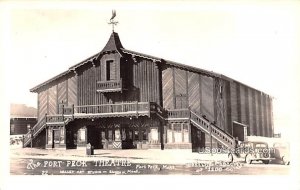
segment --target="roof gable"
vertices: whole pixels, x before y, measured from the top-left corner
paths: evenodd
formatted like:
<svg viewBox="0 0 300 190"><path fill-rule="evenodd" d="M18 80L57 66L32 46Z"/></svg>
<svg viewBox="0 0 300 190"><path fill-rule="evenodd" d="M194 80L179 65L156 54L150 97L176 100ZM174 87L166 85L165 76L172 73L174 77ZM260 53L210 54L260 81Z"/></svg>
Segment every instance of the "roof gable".
<svg viewBox="0 0 300 190"><path fill-rule="evenodd" d="M239 82L224 75L210 71L190 66L175 62L167 60L157 57L137 52L125 49L123 47L119 37L118 33L114 32L113 31L107 43L102 50L98 53L90 57L71 67L66 71L30 89L31 92L38 92L39 89L48 84L54 81L59 79L64 76L70 73L75 71L76 69L85 65L89 62L93 62L93 61L101 58L103 54L114 53L118 53L122 56L125 54L130 55L134 57L137 56L143 58L152 60L152 61L173 66L193 72L200 73L207 76L212 77L221 78L230 81L232 81ZM257 90L251 87L247 85L243 84L244 85L255 90ZM240 81L239 83L242 84Z"/></svg>

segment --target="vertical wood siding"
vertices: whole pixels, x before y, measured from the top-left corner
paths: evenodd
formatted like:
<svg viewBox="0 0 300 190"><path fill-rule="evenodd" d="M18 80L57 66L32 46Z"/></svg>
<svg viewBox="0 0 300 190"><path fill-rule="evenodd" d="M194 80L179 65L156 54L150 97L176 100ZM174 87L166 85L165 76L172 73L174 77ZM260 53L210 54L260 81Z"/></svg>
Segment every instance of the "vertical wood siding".
<svg viewBox="0 0 300 190"><path fill-rule="evenodd" d="M231 105L231 97L230 86L230 82L228 81L224 81L225 85L224 84L223 97L224 95L223 99L225 100L226 116L226 126L225 131L229 133L230 134L232 134L232 122Z"/></svg>
<svg viewBox="0 0 300 190"><path fill-rule="evenodd" d="M43 118L47 112L47 90L45 90L40 92L39 91L38 98L38 102L39 102L38 106L39 112L38 110L39 115L39 119L38 117L39 120Z"/></svg>
<svg viewBox="0 0 300 190"><path fill-rule="evenodd" d="M175 108L187 108L188 106L187 83L187 71L179 69L175 68L177 69L174 69L174 73L175 81L174 79L175 97Z"/></svg>
<svg viewBox="0 0 300 190"><path fill-rule="evenodd" d="M210 121L214 121L214 98L213 100L214 94L213 96L214 88L214 83L212 78L205 76L201 76L201 93L202 91L201 98L201 106L199 107L202 107L201 110L203 114L207 116L207 117Z"/></svg>
<svg viewBox="0 0 300 190"><path fill-rule="evenodd" d="M134 80L133 84L139 91L139 101L146 102L150 101L151 102L155 102L159 103L160 101L159 86L159 72L158 68L155 63L149 60L141 60L141 61L133 65L133 80Z"/></svg>
<svg viewBox="0 0 300 190"><path fill-rule="evenodd" d="M162 90L163 102L163 106L167 109L174 109L173 100L174 99L173 94L173 73L172 68L168 68L162 71Z"/></svg>
<svg viewBox="0 0 300 190"><path fill-rule="evenodd" d="M268 127L269 129L269 124L268 109L268 98L265 94L264 96L264 100L265 98L264 103L264 111L265 115L264 113L265 119L265 124L264 128L265 132L265 136L269 137L269 132Z"/></svg>
<svg viewBox="0 0 300 190"><path fill-rule="evenodd" d="M254 135L255 133L254 128L256 124L255 123L255 112L254 114L255 106L253 104L254 99L252 90L250 89L248 89L248 93L249 109L249 135Z"/></svg>
<svg viewBox="0 0 300 190"><path fill-rule="evenodd" d="M250 127L249 122L250 124L250 115L249 111L250 112L249 108L249 104L248 93L249 90L246 86L245 88L245 118L246 116L245 120L245 124L247 124L247 135L251 134L250 133Z"/></svg>
<svg viewBox="0 0 300 190"><path fill-rule="evenodd" d="M240 86L242 86L238 83L236 83L236 99L237 103L236 101L237 107L237 120L238 122L242 122L241 111L242 113L241 108L241 91Z"/></svg>
<svg viewBox="0 0 300 190"><path fill-rule="evenodd" d="M186 71L179 69L174 69L175 75L175 93L176 97L178 95L185 95L186 93Z"/></svg>
<svg viewBox="0 0 300 190"><path fill-rule="evenodd" d="M268 125L269 132L269 136L272 137L273 137L273 132L274 134L273 127L273 117L272 110L273 108L271 96L269 99L268 97L268 110L269 126Z"/></svg>
<svg viewBox="0 0 300 190"><path fill-rule="evenodd" d="M199 82L199 78L198 74L192 72L188 72L188 94L189 106L191 109L192 110L196 112L200 112L200 105Z"/></svg>
<svg viewBox="0 0 300 190"><path fill-rule="evenodd" d="M68 89L67 93L68 95L68 104L69 106L73 105L77 105L77 75L76 77L74 73L74 75L68 79Z"/></svg>
<svg viewBox="0 0 300 190"><path fill-rule="evenodd" d="M241 114L241 118L240 122L244 124L248 124L246 120L246 102L245 93L245 89L243 85L240 85L240 106Z"/></svg>
<svg viewBox="0 0 300 190"><path fill-rule="evenodd" d="M232 121L238 121L238 111L237 96L237 86L235 82L231 82L230 84L230 88L231 102L231 111Z"/></svg>
<svg viewBox="0 0 300 190"><path fill-rule="evenodd" d="M253 124L254 122L253 127L254 135L259 135L259 120L258 113L259 115L258 103L258 99L257 92L253 90L252 92L253 94L253 114L254 118L253 119Z"/></svg>
<svg viewBox="0 0 300 190"><path fill-rule="evenodd" d="M262 120L261 115L261 99L260 92L255 91L256 103L256 113L257 129L257 135L260 136L261 134L261 125L262 121L260 120Z"/></svg>
<svg viewBox="0 0 300 190"><path fill-rule="evenodd" d="M104 64L102 62L98 65L96 65L95 70L95 80L98 81L104 81L106 80L105 76L106 78L105 68ZM96 93L96 104L107 104L108 102L107 98L105 97L103 93Z"/></svg>
<svg viewBox="0 0 300 190"><path fill-rule="evenodd" d="M214 118L215 116L214 120L215 120L218 127L224 130L226 129L225 125L226 120L225 122L226 113L224 97L224 85L222 80L217 78L215 78L214 81Z"/></svg>
<svg viewBox="0 0 300 190"><path fill-rule="evenodd" d="M58 82L57 89L57 98L58 104L63 103L67 103L67 81L65 80L63 81L59 83Z"/></svg>
<svg viewBox="0 0 300 190"><path fill-rule="evenodd" d="M53 115L57 113L57 96L56 85L52 86L52 87L48 89L48 113L49 115Z"/></svg>

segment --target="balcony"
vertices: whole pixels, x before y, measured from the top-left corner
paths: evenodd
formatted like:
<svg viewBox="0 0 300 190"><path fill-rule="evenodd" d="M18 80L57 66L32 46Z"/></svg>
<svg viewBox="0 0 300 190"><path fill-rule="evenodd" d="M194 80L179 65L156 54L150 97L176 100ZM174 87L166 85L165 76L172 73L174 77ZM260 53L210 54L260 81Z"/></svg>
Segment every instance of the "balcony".
<svg viewBox="0 0 300 190"><path fill-rule="evenodd" d="M97 92L105 93L106 92L122 92L123 88L122 83L122 79L118 80L114 80L104 81L97 81L97 89L96 87Z"/></svg>
<svg viewBox="0 0 300 190"><path fill-rule="evenodd" d="M177 120L181 119L184 120L188 120L190 117L190 110L188 109L176 109L172 110L168 110L168 120Z"/></svg>
<svg viewBox="0 0 300 190"><path fill-rule="evenodd" d="M146 116L150 117L151 112L152 113L157 113L157 114L162 116L163 112L162 108L155 103L149 102L122 102L122 103L94 105L74 106L74 117L77 118L85 118L118 117L130 117L134 116L137 117L142 116Z"/></svg>

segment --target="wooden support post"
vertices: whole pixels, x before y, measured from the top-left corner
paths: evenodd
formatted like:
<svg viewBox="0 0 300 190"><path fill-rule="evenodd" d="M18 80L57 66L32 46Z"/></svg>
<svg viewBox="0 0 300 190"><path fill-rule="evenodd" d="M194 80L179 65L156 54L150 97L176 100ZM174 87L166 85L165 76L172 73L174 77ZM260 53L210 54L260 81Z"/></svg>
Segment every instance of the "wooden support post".
<svg viewBox="0 0 300 190"><path fill-rule="evenodd" d="M211 155L213 155L212 152L212 127L210 122L209 126L210 130L210 149Z"/></svg>
<svg viewBox="0 0 300 190"><path fill-rule="evenodd" d="M33 131L31 125L30 128L30 135L31 145L30 145L32 149L33 145Z"/></svg>
<svg viewBox="0 0 300 190"><path fill-rule="evenodd" d="M136 101L136 116L138 119L138 101Z"/></svg>
<svg viewBox="0 0 300 190"><path fill-rule="evenodd" d="M22 138L23 148L25 148L24 144L25 142L25 135L22 135Z"/></svg>
<svg viewBox="0 0 300 190"><path fill-rule="evenodd" d="M72 104L72 120L74 120L74 114L75 112L74 108L74 104Z"/></svg>

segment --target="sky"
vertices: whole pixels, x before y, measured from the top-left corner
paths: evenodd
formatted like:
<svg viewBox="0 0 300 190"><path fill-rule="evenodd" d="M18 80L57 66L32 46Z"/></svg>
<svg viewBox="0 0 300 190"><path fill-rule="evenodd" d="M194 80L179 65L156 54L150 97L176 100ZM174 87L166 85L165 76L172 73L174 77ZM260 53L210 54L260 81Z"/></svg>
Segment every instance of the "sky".
<svg viewBox="0 0 300 190"><path fill-rule="evenodd" d="M275 132L291 134L291 128L299 124L297 120L300 104L299 97L299 84L300 38L300 4L295 1L265 1L261 3L257 1L207 1L142 1L110 2L106 1L64 2L57 1L53 3L45 1L39 3L35 1L25 3L4 1L0 7L1 21L0 39L1 79L5 92L2 96L10 103L19 103L37 107L37 99L36 94L29 92L29 89L66 70L71 66L102 50L111 34L112 28L108 25L112 9L116 9L117 15L116 20L120 23L114 28L120 37L123 46L127 49L155 56L192 66L220 73L271 95L274 99L274 120Z"/></svg>

